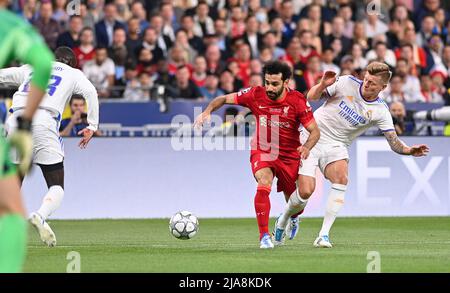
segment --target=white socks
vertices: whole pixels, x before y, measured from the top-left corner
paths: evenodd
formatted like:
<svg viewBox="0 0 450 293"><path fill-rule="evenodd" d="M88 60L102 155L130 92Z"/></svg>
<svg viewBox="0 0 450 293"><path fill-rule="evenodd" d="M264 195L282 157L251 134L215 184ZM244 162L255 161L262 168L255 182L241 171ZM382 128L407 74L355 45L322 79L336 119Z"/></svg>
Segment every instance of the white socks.
<svg viewBox="0 0 450 293"><path fill-rule="evenodd" d="M37 212L40 216L41 215L44 220L48 218L56 209L58 209L63 199L64 195L64 191L62 187L58 185L55 185L50 187L46 195L44 196L43 201L41 206Z"/></svg>
<svg viewBox="0 0 450 293"><path fill-rule="evenodd" d="M344 203L344 198L347 186L340 184L332 184L331 190L328 199L326 207L326 211L321 230L319 236L328 235L331 228L335 220L338 213L342 207Z"/></svg>
<svg viewBox="0 0 450 293"><path fill-rule="evenodd" d="M284 230L290 217L302 211L305 207L308 201L301 198L300 197L298 193L298 190L295 190L291 195L283 213L278 220L277 224L277 228L283 229Z"/></svg>

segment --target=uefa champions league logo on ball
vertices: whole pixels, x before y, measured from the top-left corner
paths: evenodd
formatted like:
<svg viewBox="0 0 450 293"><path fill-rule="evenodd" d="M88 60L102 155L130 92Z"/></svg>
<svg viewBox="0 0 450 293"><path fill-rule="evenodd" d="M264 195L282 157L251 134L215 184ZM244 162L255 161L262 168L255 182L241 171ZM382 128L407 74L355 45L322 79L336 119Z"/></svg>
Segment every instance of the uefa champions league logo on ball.
<svg viewBox="0 0 450 293"><path fill-rule="evenodd" d="M81 10L81 0L73 0L69 2L66 7L66 11L69 16L77 15L81 15L80 8Z"/></svg>

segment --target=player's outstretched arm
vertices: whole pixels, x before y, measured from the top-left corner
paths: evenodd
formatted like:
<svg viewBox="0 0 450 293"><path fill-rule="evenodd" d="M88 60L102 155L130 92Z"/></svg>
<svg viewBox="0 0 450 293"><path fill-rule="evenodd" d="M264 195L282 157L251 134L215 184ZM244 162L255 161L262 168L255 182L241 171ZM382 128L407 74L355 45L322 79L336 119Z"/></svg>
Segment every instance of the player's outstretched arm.
<svg viewBox="0 0 450 293"><path fill-rule="evenodd" d="M204 122L206 122L210 121L210 117L211 113L223 106L225 104L234 104L237 93L229 93L231 94L224 95L217 97L210 102L205 110L195 119L194 126L196 128L198 128L202 126Z"/></svg>
<svg viewBox="0 0 450 293"><path fill-rule="evenodd" d="M318 126L316 122L312 121L307 127L305 127L309 133L308 139L307 140L303 145L298 148L298 150L301 156L301 159L307 159L309 156L310 151L316 144L320 138L320 131Z"/></svg>
<svg viewBox="0 0 450 293"><path fill-rule="evenodd" d="M318 84L314 86L308 91L307 95L307 99L310 100L314 101L315 100L319 100L322 96L323 92L325 91L327 87L335 83L336 81L336 73L331 71L326 71L323 76L319 84Z"/></svg>
<svg viewBox="0 0 450 293"><path fill-rule="evenodd" d="M384 134L390 146L393 151L399 154L406 155L411 155L417 157L425 156L429 152L429 148L427 145L423 144L418 145L414 145L410 147L405 144L404 142L399 139L395 131L388 131L384 133Z"/></svg>

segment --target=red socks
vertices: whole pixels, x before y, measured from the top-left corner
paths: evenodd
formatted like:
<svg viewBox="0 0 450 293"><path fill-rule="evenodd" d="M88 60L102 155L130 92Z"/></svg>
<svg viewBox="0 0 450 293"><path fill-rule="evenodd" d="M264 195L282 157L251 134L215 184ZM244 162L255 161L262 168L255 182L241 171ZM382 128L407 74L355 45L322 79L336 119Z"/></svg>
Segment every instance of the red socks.
<svg viewBox="0 0 450 293"><path fill-rule="evenodd" d="M257 221L259 228L260 236L260 240L265 233L269 233L269 227L268 229L270 210L271 206L269 197L271 189L271 186L266 186L258 185L257 190L254 201L255 208Z"/></svg>

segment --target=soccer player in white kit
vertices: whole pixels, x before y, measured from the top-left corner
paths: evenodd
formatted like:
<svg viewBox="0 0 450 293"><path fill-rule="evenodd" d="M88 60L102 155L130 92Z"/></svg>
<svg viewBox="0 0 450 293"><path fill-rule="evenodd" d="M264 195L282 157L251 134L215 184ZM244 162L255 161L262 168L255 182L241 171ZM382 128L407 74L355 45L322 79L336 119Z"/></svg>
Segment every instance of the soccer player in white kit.
<svg viewBox="0 0 450 293"><path fill-rule="evenodd" d="M387 85L391 76L391 72L386 64L377 62L369 64L363 81L349 75L336 77L334 72L326 72L320 83L311 88L307 95L308 100L317 100L322 97L326 98L325 103L313 113L321 132L320 140L311 151L309 157L302 162L299 172L297 196L291 196L282 215L278 218L274 233L274 244L279 246L283 243L289 218L303 210L315 188L315 172L317 166L332 184L326 207L326 211L321 231L313 244L316 247L333 247L329 238L329 232L343 203L348 181L348 148L354 139L361 135L371 126L377 126L384 135L393 151L403 155L411 155L416 157L425 156L429 151L428 146L422 144L409 147L402 142L396 134L388 107L378 95Z"/></svg>
<svg viewBox="0 0 450 293"><path fill-rule="evenodd" d="M30 222L37 230L42 241L49 246L56 246L56 236L45 220L59 207L64 196L64 152L62 139L59 135L59 128L62 114L66 104L73 94L78 94L86 98L88 110L87 119L89 126L80 131L79 135L84 135L79 143L80 148L85 148L98 127L99 111L98 97L96 89L80 70L73 68L76 64L76 58L72 50L67 47L58 47L55 52L55 60L46 94L35 114L32 125L33 147L33 162L41 168L48 187L48 191L43 200L41 207L30 215ZM9 116L5 124L6 135L10 136L17 128L16 118L22 114L27 101L32 69L29 65L24 65L0 70L0 82L19 86L18 91L14 94ZM19 163L18 158L13 156L14 163Z"/></svg>

